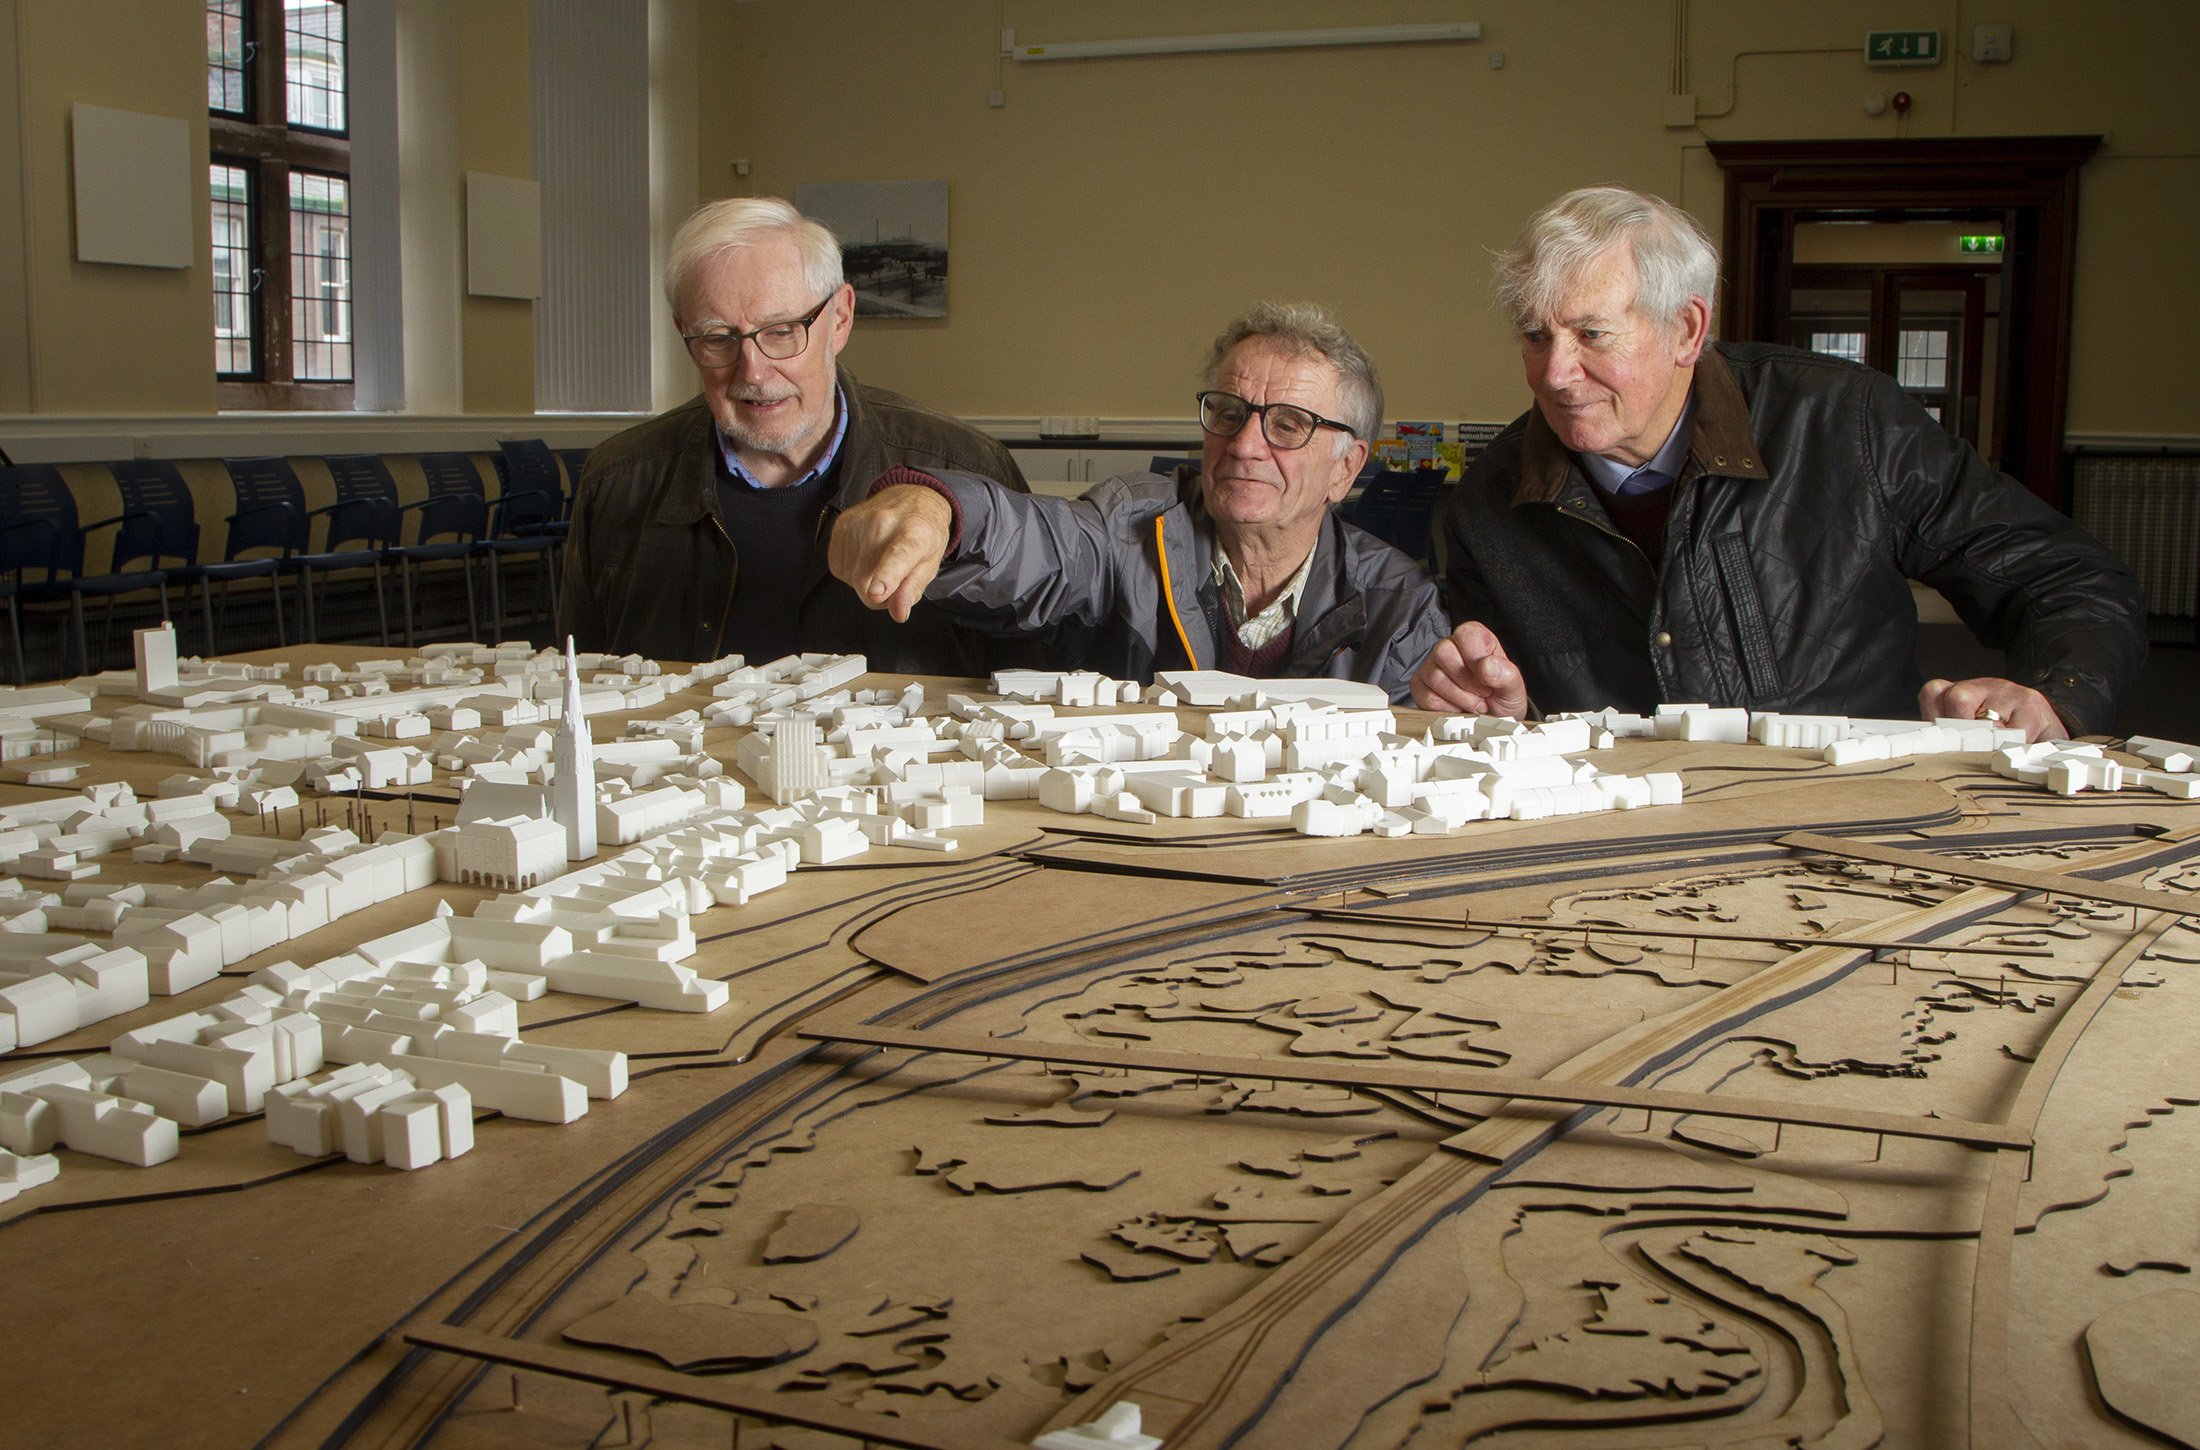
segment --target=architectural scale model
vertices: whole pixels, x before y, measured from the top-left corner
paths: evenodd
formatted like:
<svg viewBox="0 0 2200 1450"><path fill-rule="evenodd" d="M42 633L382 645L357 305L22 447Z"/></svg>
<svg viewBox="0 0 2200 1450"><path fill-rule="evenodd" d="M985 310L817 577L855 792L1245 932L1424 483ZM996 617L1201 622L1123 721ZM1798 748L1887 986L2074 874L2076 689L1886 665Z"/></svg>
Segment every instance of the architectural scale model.
<svg viewBox="0 0 2200 1450"><path fill-rule="evenodd" d="M1337 682L1011 672L980 685L867 676L860 656L677 665L521 647L433 646L406 660L335 648L197 662L160 629L139 636L137 669L0 694L0 906L0 1272L23 1335L0 1377L14 1429L35 1444L839 1446L2014 1445L2200 1443L2200 1295L2183 1286L2200 1260L2200 1079L2184 1046L2200 1028L2200 748L2152 739L2027 744L1991 723L1835 720L1692 707L1523 722L1426 717ZM94 1386L78 1367L121 1355L135 1373ZM85 1296L85 1263L128 1294Z"/></svg>

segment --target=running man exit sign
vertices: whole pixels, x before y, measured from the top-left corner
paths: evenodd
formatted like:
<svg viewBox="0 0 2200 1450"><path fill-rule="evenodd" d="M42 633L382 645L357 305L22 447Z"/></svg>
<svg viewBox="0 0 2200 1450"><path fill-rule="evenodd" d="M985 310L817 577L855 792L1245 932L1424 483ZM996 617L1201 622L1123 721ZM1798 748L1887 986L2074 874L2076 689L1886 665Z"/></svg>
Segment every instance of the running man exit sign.
<svg viewBox="0 0 2200 1450"><path fill-rule="evenodd" d="M1941 56L1940 39L1938 30L1915 31L1877 31L1868 33L1866 52L1866 65L1877 67L1936 66Z"/></svg>

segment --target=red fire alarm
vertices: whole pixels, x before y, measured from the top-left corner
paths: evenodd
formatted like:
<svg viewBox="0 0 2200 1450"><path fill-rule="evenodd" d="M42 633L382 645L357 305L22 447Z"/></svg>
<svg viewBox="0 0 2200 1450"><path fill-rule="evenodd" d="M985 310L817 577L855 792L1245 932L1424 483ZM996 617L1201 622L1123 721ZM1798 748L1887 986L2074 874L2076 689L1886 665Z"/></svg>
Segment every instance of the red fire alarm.
<svg viewBox="0 0 2200 1450"><path fill-rule="evenodd" d="M1912 98L1908 92L1897 92L1892 98L1892 105L1897 114L1905 114L1911 108Z"/></svg>

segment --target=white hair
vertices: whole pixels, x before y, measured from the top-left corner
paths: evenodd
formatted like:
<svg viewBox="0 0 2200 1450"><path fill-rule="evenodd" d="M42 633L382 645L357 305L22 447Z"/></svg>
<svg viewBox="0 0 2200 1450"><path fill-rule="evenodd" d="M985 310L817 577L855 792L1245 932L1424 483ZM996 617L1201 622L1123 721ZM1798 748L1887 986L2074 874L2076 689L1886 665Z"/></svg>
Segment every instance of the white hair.
<svg viewBox="0 0 2200 1450"><path fill-rule="evenodd" d="M841 248L828 227L801 214L793 205L777 197L723 199L700 206L683 224L671 242L665 266L665 295L675 314L681 314L685 297L698 272L723 252L756 244L773 234L790 236L798 248L806 283L813 294L826 295L838 289L843 283Z"/></svg>
<svg viewBox="0 0 2200 1450"><path fill-rule="evenodd" d="M1546 320L1597 259L1621 244L1628 245L1639 277L1633 305L1640 314L1667 326L1677 324L1691 297L1700 297L1715 310L1719 270L1718 251L1692 216L1662 199L1614 186L1578 189L1559 198L1532 217L1516 243L1496 255L1496 290L1499 303L1523 331Z"/></svg>
<svg viewBox="0 0 2200 1450"><path fill-rule="evenodd" d="M1317 304L1261 302L1230 323L1214 341L1206 370L1208 386L1214 387L1222 365L1237 346L1250 339L1271 340L1297 355L1322 358L1338 376L1340 404L1347 417L1336 420L1348 424L1357 438L1371 441L1381 429L1384 398L1373 362L1344 329Z"/></svg>

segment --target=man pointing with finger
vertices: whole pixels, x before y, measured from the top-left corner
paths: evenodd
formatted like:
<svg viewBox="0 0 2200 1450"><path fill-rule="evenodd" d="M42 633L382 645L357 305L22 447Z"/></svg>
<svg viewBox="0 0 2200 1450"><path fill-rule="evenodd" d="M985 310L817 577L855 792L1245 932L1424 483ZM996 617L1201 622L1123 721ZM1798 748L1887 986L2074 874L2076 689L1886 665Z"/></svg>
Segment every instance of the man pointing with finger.
<svg viewBox="0 0 2200 1450"><path fill-rule="evenodd" d="M1217 669L1255 677L1336 677L1372 682L1402 703L1411 671L1448 630L1435 585L1410 558L1335 517L1381 424L1382 394L1366 354L1317 307L1264 303L1233 323L1216 341L1199 407L1205 439L1199 476L1180 482L1149 473L1110 480L1075 500L1009 494L953 472L898 469L881 476L869 500L838 519L831 543L831 567L865 602L901 618L921 600L968 625L1004 638L1054 633L1053 663L1146 682L1165 669Z"/></svg>
<svg viewBox="0 0 2200 1450"><path fill-rule="evenodd" d="M799 651L864 654L877 671L979 675L1004 662L991 644L931 612L905 624L867 610L826 569L824 540L838 511L860 501L881 471L899 464L964 470L1020 491L1025 482L1007 449L975 429L892 392L859 383L838 360L853 327L855 303L832 232L777 198L736 198L707 203L674 236L666 263L666 299L700 377L701 396L601 444L592 452L577 491L561 599L561 627L582 649L677 660L709 660L736 652L759 664Z"/></svg>
<svg viewBox="0 0 2200 1450"><path fill-rule="evenodd" d="M2145 657L2144 605L2131 572L2073 523L1994 470L1883 374L1833 358L1770 345L1710 341L1718 256L1691 217L1663 201L1612 187L1572 192L1539 213L1499 264L1500 301L1513 313L1535 406L1491 443L1442 512L1447 587L1458 630L1432 650L1414 678L1414 696L1427 708L1512 715L1615 707L1644 714L1664 700L1796 713L2001 719L2034 739L2109 731ZM1982 641L2005 650L2010 678L1918 681L1911 579L1939 589Z"/></svg>

